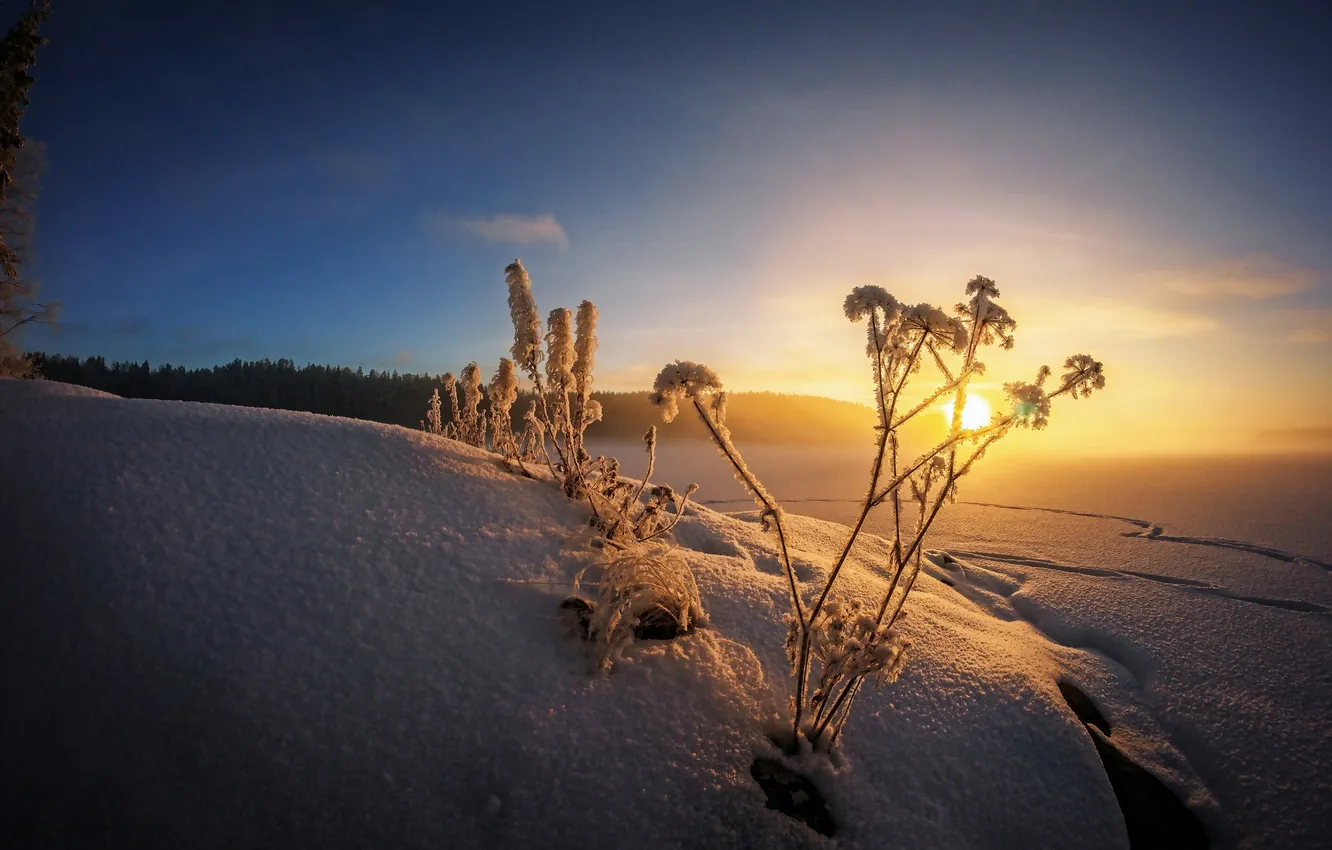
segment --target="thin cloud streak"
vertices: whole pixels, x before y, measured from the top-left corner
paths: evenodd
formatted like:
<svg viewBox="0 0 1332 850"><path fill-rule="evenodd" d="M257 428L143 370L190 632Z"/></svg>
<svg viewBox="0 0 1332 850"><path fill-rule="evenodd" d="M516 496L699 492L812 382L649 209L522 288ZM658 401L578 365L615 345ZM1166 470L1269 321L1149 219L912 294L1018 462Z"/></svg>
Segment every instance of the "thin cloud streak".
<svg viewBox="0 0 1332 850"><path fill-rule="evenodd" d="M567 249L569 240L563 227L553 214L529 215L503 214L485 218L468 219L461 222L465 230L491 243L504 244L529 244L550 243Z"/></svg>
<svg viewBox="0 0 1332 850"><path fill-rule="evenodd" d="M1208 297L1239 298L1250 300L1268 300L1305 292L1312 288L1319 278L1318 272L1308 269L1294 268L1268 256L1255 256L1231 260L1208 267L1155 271L1144 275L1144 281L1185 295Z"/></svg>

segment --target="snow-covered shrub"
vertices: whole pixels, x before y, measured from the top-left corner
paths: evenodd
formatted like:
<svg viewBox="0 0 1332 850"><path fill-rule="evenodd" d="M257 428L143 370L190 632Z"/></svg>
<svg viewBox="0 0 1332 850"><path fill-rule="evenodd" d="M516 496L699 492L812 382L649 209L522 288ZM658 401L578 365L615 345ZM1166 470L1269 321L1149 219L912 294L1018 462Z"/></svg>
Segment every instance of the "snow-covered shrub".
<svg viewBox="0 0 1332 850"><path fill-rule="evenodd" d="M1061 395L1084 397L1106 385L1101 363L1082 353L1068 358L1060 385L1053 392L1044 389L1051 370L1043 366L1033 383L1007 383L1012 408L981 428L962 428L967 383L986 369L977 356L983 345L1012 348L1016 323L995 300L1000 293L993 280L978 276L966 284L967 301L956 305L953 316L930 304L903 305L879 286L858 286L844 299L844 313L851 322L865 321L878 420L876 446L865 498L839 557L809 604L791 565L781 508L747 467L725 424L725 395L717 373L695 362L678 361L663 368L655 381L653 399L669 423L686 403L694 409L722 454L757 501L764 527L776 533L791 602L786 645L793 672L789 750L798 751L802 737L822 751L831 748L848 717L855 697L866 679L891 683L901 670L908 644L896 628L921 567L924 538L945 502L955 500L957 484L989 447L1015 427L1043 428L1048 420L1051 400ZM887 586L878 605L867 609L858 602L840 603L830 598L844 564L871 510L886 505L891 509L893 536ZM902 426L950 394L953 412L946 438L914 459L903 461L898 433ZM937 384L908 409L903 402L908 383L926 366L933 366ZM906 517L904 502L916 506L915 524Z"/></svg>
<svg viewBox="0 0 1332 850"><path fill-rule="evenodd" d="M669 638L689 631L696 625L706 625L706 620L696 583L687 564L674 547L654 541L649 543L636 543L617 550L608 550L597 585L597 599L588 624L588 635L598 643L599 667L608 670L635 638ZM579 573L576 587L585 573Z"/></svg>

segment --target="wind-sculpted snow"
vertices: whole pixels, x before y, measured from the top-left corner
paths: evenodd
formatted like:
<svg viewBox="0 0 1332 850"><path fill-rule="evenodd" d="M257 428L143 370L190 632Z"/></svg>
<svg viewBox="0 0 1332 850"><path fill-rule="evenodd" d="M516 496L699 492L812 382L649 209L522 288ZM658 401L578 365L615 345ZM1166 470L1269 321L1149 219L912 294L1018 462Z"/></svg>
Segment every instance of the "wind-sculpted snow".
<svg viewBox="0 0 1332 850"><path fill-rule="evenodd" d="M675 530L679 552L691 564L710 625L674 642L633 645L609 677L596 673L594 652L565 625L557 607L589 556L579 542L588 516L551 482L512 476L493 455L415 431L319 416L78 394L41 382L0 382L0 506L5 544L0 599L0 753L0 847L821 847L832 843L767 806L749 771L756 755L777 756L762 732L783 707L785 579L756 517L694 509ZM1318 846L1328 814L1330 746L1322 709L1328 698L1329 616L1244 601L1230 594L1332 607L1327 574L1228 549L1173 547L1087 531L1104 520L1049 516L1077 532L1057 541L1030 514L1024 527L982 526L970 512L1018 514L959 505L960 523L946 527L903 627L915 646L899 682L865 694L834 762L804 767L831 803L839 847L1127 847L1124 821L1097 751L1058 687L1071 682L1105 713L1117 748L1164 783L1206 826L1215 846ZM818 584L836 557L846 529L826 520L790 515L792 559L802 583ZM871 599L882 592L887 541L871 534L858 541L844 574L845 592ZM1236 559L1222 578L1202 576L1197 558L1134 566L1132 552L1143 548Z"/></svg>
<svg viewBox="0 0 1332 850"><path fill-rule="evenodd" d="M1106 692L1122 711L1128 702L1141 717L1134 727L1139 734L1152 724L1215 794L1229 826L1212 822L1213 839L1227 835L1242 846L1317 846L1327 812L1332 743L1322 708L1332 690L1326 659L1332 651L1332 620L1327 606L1296 599L1246 597L1213 584L1069 565L1017 554L952 548L931 553L931 574L946 580L957 594L1000 619L1027 623L1055 642L1102 660L1106 677L1117 681Z"/></svg>

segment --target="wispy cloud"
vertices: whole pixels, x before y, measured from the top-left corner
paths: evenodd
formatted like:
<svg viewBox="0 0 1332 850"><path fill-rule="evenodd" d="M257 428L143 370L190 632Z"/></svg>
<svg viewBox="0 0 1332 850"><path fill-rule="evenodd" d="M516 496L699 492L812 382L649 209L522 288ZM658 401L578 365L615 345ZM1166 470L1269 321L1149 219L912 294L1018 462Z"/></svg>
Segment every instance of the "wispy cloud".
<svg viewBox="0 0 1332 850"><path fill-rule="evenodd" d="M1270 315L1266 331L1273 337L1283 336L1291 342L1306 344L1320 344L1332 341L1332 308L1312 308L1284 310Z"/></svg>
<svg viewBox="0 0 1332 850"><path fill-rule="evenodd" d="M387 369L396 369L408 365L414 361L414 353L409 350L401 350L396 352L390 357L380 357L374 361L376 366Z"/></svg>
<svg viewBox="0 0 1332 850"><path fill-rule="evenodd" d="M1318 444L1328 447L1332 447L1332 427L1312 426L1314 427L1298 427L1264 430L1257 433L1260 439L1287 444L1295 443L1308 444Z"/></svg>
<svg viewBox="0 0 1332 850"><path fill-rule="evenodd" d="M1292 267L1270 257L1259 255L1230 260L1208 266L1186 269L1158 270L1144 275L1144 282L1187 295L1220 298L1239 298L1253 300L1268 300L1307 291L1318 281L1317 271Z"/></svg>
<svg viewBox="0 0 1332 850"><path fill-rule="evenodd" d="M1130 339L1157 339L1195 336L1217 330L1222 326L1217 319L1205 315L1108 300L1089 300L1082 302L1043 307L1038 314L1019 320L1020 334L1024 324L1028 332L1040 330L1046 332L1057 329L1084 328L1089 333L1102 333Z"/></svg>
<svg viewBox="0 0 1332 850"><path fill-rule="evenodd" d="M1305 343L1319 343L1332 341L1332 332L1325 330L1319 330L1307 329L1305 330L1297 330L1292 334L1291 339L1296 342Z"/></svg>
<svg viewBox="0 0 1332 850"><path fill-rule="evenodd" d="M436 231L447 230L459 225L467 232L491 243L516 244L530 244L549 243L567 249L569 241L562 225L552 213L534 215L504 214L481 218L463 219L435 216L432 220L432 226Z"/></svg>

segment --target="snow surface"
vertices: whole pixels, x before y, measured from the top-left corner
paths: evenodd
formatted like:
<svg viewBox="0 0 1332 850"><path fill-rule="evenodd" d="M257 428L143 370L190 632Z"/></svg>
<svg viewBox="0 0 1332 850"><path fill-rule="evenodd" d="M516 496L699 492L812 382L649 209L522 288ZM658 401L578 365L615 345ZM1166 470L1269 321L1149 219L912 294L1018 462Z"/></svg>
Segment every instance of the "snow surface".
<svg viewBox="0 0 1332 850"><path fill-rule="evenodd" d="M1332 814L1332 733L1329 721L1332 577L1324 563L1136 534L1152 529L1110 518L960 504L945 514L904 628L916 643L900 682L862 695L843 739L844 755L813 777L828 796L840 833L831 841L767 807L748 770L755 754L775 755L762 730L783 705L785 589L773 546L750 514L700 509L678 525L676 539L694 570L711 626L674 642L637 644L606 678L556 609L588 555L581 544L586 512L547 482L514 477L487 453L406 429L321 416L187 403L127 400L47 382L0 381L0 515L3 525L0 601L0 753L0 846L273 847L1127 847L1122 815L1089 737L1057 692L1060 678L1085 690L1113 725L1112 741L1186 800L1218 847L1322 847ZM795 558L804 579L818 582L844 540L843 503L789 504L825 517L791 516ZM881 537L859 543L844 577L846 592L872 596L883 588Z"/></svg>

